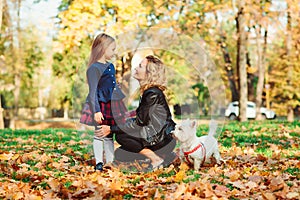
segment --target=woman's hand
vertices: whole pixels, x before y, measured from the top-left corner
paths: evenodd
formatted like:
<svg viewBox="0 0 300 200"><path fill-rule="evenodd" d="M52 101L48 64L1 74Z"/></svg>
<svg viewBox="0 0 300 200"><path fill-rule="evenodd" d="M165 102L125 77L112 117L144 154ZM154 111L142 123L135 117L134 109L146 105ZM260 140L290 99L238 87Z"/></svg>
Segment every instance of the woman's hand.
<svg viewBox="0 0 300 200"><path fill-rule="evenodd" d="M94 120L99 124L103 123L102 122L102 120L104 120L103 114L100 112L98 112L94 114Z"/></svg>
<svg viewBox="0 0 300 200"><path fill-rule="evenodd" d="M106 125L101 125L101 128L97 130L95 130L95 136L101 138L101 137L105 137L111 133L111 131L110 126Z"/></svg>

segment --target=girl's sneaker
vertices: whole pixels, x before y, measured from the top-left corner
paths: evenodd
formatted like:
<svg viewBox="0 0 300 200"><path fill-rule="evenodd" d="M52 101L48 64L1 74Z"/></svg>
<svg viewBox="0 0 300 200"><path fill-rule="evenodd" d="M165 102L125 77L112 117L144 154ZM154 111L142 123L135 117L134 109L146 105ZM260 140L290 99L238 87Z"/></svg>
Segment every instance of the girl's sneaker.
<svg viewBox="0 0 300 200"><path fill-rule="evenodd" d="M103 171L103 163L102 162L98 162L100 163L96 164L95 168L95 172L96 170Z"/></svg>

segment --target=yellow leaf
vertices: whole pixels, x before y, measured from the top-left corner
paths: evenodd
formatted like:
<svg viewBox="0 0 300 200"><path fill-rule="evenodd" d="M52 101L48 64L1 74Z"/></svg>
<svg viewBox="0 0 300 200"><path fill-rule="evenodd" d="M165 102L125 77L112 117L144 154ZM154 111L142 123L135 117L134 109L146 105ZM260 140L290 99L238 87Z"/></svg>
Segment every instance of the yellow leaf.
<svg viewBox="0 0 300 200"><path fill-rule="evenodd" d="M42 200L42 198L41 197L34 194L27 194L25 198L25 199L36 200Z"/></svg>
<svg viewBox="0 0 300 200"><path fill-rule="evenodd" d="M14 153L9 152L11 153L6 154L8 153L1 154L0 156L0 160L5 160L3 161L10 160L12 158L13 154Z"/></svg>
<svg viewBox="0 0 300 200"><path fill-rule="evenodd" d="M17 160L15 159L19 158L19 154L15 154L11 159L12 160Z"/></svg>
<svg viewBox="0 0 300 200"><path fill-rule="evenodd" d="M185 162L181 162L180 167L179 165L180 170L182 170L186 171L190 168L189 167Z"/></svg>
<svg viewBox="0 0 300 200"><path fill-rule="evenodd" d="M16 200L24 198L24 194L21 192L17 192L13 195L13 199L17 199Z"/></svg>
<svg viewBox="0 0 300 200"><path fill-rule="evenodd" d="M181 182L185 176L185 172L181 170L176 174L175 179L176 182Z"/></svg>
<svg viewBox="0 0 300 200"><path fill-rule="evenodd" d="M90 155L89 154L85 154L84 153L83 158L86 160L90 159Z"/></svg>

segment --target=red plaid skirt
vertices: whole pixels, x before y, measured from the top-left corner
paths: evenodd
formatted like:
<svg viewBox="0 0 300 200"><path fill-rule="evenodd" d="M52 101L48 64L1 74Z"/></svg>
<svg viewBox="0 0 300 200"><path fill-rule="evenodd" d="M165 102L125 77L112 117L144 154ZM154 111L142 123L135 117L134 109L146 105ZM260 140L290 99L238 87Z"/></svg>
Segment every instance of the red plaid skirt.
<svg viewBox="0 0 300 200"><path fill-rule="evenodd" d="M114 125L122 123L125 123L125 114L127 111L127 109L123 101L122 100L119 100L115 101L110 101L106 103L102 102L99 102L101 111L104 117L104 119L101 124L104 125Z"/></svg>

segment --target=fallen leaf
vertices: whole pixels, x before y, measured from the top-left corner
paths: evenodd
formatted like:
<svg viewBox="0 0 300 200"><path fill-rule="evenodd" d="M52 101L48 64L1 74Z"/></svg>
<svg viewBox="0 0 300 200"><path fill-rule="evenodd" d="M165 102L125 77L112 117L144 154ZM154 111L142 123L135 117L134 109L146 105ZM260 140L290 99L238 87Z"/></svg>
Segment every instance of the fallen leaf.
<svg viewBox="0 0 300 200"><path fill-rule="evenodd" d="M111 190L116 191L123 191L124 190L120 181L113 181L110 185Z"/></svg>
<svg viewBox="0 0 300 200"><path fill-rule="evenodd" d="M249 188L250 189L252 189L258 187L258 184L255 182L250 181L246 183L245 182L245 186Z"/></svg>
<svg viewBox="0 0 300 200"><path fill-rule="evenodd" d="M268 158L260 154L258 154L256 159L258 160L256 161L263 161L263 162L267 160Z"/></svg>
<svg viewBox="0 0 300 200"><path fill-rule="evenodd" d="M240 175L238 171L229 171L224 174L225 176L229 177L230 181L235 181L239 179Z"/></svg>
<svg viewBox="0 0 300 200"><path fill-rule="evenodd" d="M263 179L263 177L256 175L252 175L254 176L250 176L249 175L248 180L256 183L260 183Z"/></svg>
<svg viewBox="0 0 300 200"><path fill-rule="evenodd" d="M215 196L215 194L210 184L208 183L207 182L204 186L204 191L203 191L205 199L206 198L211 198L211 197Z"/></svg>
<svg viewBox="0 0 300 200"><path fill-rule="evenodd" d="M60 188L60 183L56 180L52 178L48 180L47 183L53 191L58 192Z"/></svg>
<svg viewBox="0 0 300 200"><path fill-rule="evenodd" d="M13 195L13 199L17 200L25 198L24 197L24 196L23 192L17 192Z"/></svg>
<svg viewBox="0 0 300 200"><path fill-rule="evenodd" d="M94 190L90 188L84 188L86 189L82 189L76 192L72 195L73 198L77 198L82 199L89 196L93 193L94 193Z"/></svg>
<svg viewBox="0 0 300 200"><path fill-rule="evenodd" d="M272 178L269 186L271 190L271 191L275 191L283 188L284 186L284 181L279 177L274 177L276 178Z"/></svg>
<svg viewBox="0 0 300 200"><path fill-rule="evenodd" d="M175 181L176 182L180 182L184 179L185 175L185 171L181 170L177 173L176 172Z"/></svg>
<svg viewBox="0 0 300 200"><path fill-rule="evenodd" d="M25 199L32 200L42 200L42 197L40 196L38 196L34 194L26 194L25 197Z"/></svg>
<svg viewBox="0 0 300 200"><path fill-rule="evenodd" d="M183 162L181 162L180 167L179 165L180 170L185 171L189 170L189 165L188 167L187 163Z"/></svg>
<svg viewBox="0 0 300 200"><path fill-rule="evenodd" d="M274 196L272 193L263 193L262 191L262 195L264 199L269 200L276 200L275 194Z"/></svg>
<svg viewBox="0 0 300 200"><path fill-rule="evenodd" d="M296 199L297 196L299 200L300 194L299 196L299 192L290 192L285 196L289 199Z"/></svg>
<svg viewBox="0 0 300 200"><path fill-rule="evenodd" d="M244 184L240 181L234 181L236 182L231 182L234 187L241 189L245 189L246 188Z"/></svg>
<svg viewBox="0 0 300 200"><path fill-rule="evenodd" d="M183 193L184 195L184 193L186 190L186 185L183 183L182 183L179 185L178 186L176 190L173 195L174 200L175 199L179 198Z"/></svg>

